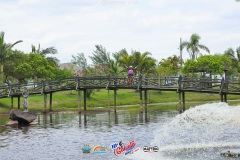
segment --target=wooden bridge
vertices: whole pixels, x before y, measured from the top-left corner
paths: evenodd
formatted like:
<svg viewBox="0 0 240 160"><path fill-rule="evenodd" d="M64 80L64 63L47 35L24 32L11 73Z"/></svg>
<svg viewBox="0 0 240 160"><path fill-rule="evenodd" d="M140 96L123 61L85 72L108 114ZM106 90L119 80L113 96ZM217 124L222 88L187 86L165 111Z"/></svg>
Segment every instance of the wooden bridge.
<svg viewBox="0 0 240 160"><path fill-rule="evenodd" d="M110 76L90 76L88 77L76 77L65 79L56 80L50 81L30 82L27 84L15 84L0 86L0 98L4 98L11 97L11 106L13 109L13 98L16 97L18 98L18 108L20 108L20 98L22 95L24 88L27 87L29 95L34 94L44 94L44 110L46 113L47 99L47 95L50 94L50 112L52 109L52 93L61 91L72 90L78 90L78 104L79 112L81 112L81 91L83 92L84 110L86 110L86 91L89 89L99 89L114 90L114 99L115 113L116 111L116 90L121 89L133 89L139 91L140 103L143 106L143 99L146 108L147 104L147 90L174 91L178 93L179 99L179 111L181 112L185 110L185 92L196 92L207 93L220 94L222 102L227 102L227 94L240 94L240 81L233 81L225 80L224 78L220 79L199 78L181 77L154 77L144 76L134 77L132 84L128 84L128 77Z"/></svg>

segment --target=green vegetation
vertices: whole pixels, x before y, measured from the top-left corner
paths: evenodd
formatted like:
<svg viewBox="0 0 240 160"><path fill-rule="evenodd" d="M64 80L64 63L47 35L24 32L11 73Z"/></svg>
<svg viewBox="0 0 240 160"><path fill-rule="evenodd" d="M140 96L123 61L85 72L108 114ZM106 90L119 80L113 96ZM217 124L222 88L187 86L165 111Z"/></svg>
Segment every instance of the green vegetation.
<svg viewBox="0 0 240 160"><path fill-rule="evenodd" d="M175 92L170 92L165 91L161 92L157 91L148 91L148 110L178 110L178 94ZM52 111L78 111L78 95L77 91L66 91L64 92L59 92L53 93L53 104ZM99 90L101 91L96 91L92 94L91 98L87 98L87 110L102 111L108 111L108 103L110 103L110 110L113 111L114 109L113 104L114 106L114 92L112 91L109 92L109 102L108 99L108 90ZM140 106L140 102L139 93L134 90L117 90L117 98L116 102L117 106L117 110L139 110ZM220 96L215 94L191 93L185 93L186 103L186 109L193 106L206 103L215 101L220 103ZM43 95L29 95L29 111L44 111L44 99ZM0 104L0 112L8 113L11 109L11 102L10 98L2 98ZM229 95L227 100L235 100L240 97L236 95ZM240 101L229 101L229 105L236 105L240 104ZM17 109L17 100L15 97L14 102L14 108ZM47 110L49 110L49 94L48 96ZM81 105L83 111L83 99L81 99ZM21 110L22 108L23 98L21 98Z"/></svg>
<svg viewBox="0 0 240 160"><path fill-rule="evenodd" d="M174 55L162 60L153 58L149 51L141 52L134 50L128 53L126 49L122 49L118 52L112 53L108 52L102 45L95 45L95 49L89 57L92 61L92 65L88 65L84 53L78 53L76 57L72 55L72 63L80 67L77 71L73 69L65 69L61 70L59 66L60 61L56 58L48 55L57 55L57 49L51 47L44 49L40 48L40 45L36 46L32 45L32 49L30 53L25 53L18 50L12 50L15 45L24 41L20 40L14 43L5 43L4 32L0 32L0 85L34 82L44 80L64 79L74 76L100 76L113 75L120 76L127 75L127 68L130 66L137 67L133 74L138 74L150 76L179 76L180 69L182 75L195 76L203 76L195 72L203 70L211 75L216 74L223 75L223 71L228 71L225 77L230 79L238 76L240 72L240 46L234 51L231 47L223 53L219 53L214 55L202 55L200 49L209 53L211 51L205 46L200 43L201 37L197 34L192 34L189 41L183 41L179 47L181 54L184 48L188 51L190 59L183 64L181 57ZM155 105L149 105L149 109L165 109L178 110L178 95L174 92L170 92L148 91L148 104L159 104ZM113 92L111 90L109 99L107 90L87 90L87 110L108 110L108 106L109 102L112 110L114 101ZM78 96L77 91L69 91L67 92L58 92L53 94L53 111L64 111L69 110L78 111ZM139 93L134 90L119 90L117 93L117 109L126 109L130 110L139 109ZM186 108L211 101L220 101L220 95L193 93L186 93ZM29 98L29 109L33 111L44 111L43 95L31 95ZM0 102L0 112L9 112L11 109L11 102L10 98L3 98ZM238 99L238 96L230 95L227 100ZM237 105L238 101L231 101L230 105ZM15 97L14 102L15 109L17 106L17 101ZM47 111L49 108L49 102L47 105ZM21 98L21 106L23 99ZM83 105L83 101L80 103Z"/></svg>

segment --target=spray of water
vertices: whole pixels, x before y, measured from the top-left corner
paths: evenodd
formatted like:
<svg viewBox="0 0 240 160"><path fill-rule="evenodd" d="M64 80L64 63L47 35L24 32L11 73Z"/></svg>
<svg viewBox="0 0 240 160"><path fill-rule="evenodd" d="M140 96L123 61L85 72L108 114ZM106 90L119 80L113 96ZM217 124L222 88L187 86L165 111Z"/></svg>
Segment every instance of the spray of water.
<svg viewBox="0 0 240 160"><path fill-rule="evenodd" d="M151 144L153 146L158 146L160 150L157 154L149 156L143 153L138 153L143 155L139 156L148 159L223 159L226 157L221 157L219 153L222 149L240 148L240 106L230 106L226 103L210 103L191 108L183 113L178 115L174 118L162 126L155 130L155 136Z"/></svg>

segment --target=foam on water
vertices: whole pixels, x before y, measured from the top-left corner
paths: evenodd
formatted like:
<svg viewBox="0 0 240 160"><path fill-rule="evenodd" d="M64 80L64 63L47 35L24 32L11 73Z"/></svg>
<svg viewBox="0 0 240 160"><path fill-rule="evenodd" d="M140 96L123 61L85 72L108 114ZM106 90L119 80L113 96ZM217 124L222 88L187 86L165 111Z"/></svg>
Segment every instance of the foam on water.
<svg viewBox="0 0 240 160"><path fill-rule="evenodd" d="M230 106L226 103L210 103L191 108L183 113L178 115L170 121L166 123L161 127L155 130L155 135L151 143L152 146L158 146L160 150L156 153L150 155L142 152L135 154L143 159L223 159L226 157L220 157L219 152L224 149L240 148L240 106L236 106L234 107Z"/></svg>

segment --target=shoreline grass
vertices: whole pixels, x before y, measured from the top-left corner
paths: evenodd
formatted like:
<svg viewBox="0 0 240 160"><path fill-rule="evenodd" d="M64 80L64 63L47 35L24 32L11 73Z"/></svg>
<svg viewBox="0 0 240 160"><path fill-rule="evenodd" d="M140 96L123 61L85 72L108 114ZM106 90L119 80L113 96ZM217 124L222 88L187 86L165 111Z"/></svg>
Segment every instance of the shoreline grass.
<svg viewBox="0 0 240 160"><path fill-rule="evenodd" d="M147 98L148 110L178 110L178 93L171 91L148 91ZM53 112L66 111L78 111L78 91L64 91L62 92L57 92L53 93L52 106ZM109 105L112 112L114 109L114 92L112 91L109 92L109 99L107 90L101 90L97 91L95 90L91 97L87 99L87 111L108 111ZM132 90L118 90L117 93L116 100L117 110L140 110L140 99L139 92ZM187 92L185 94L185 99L186 109L198 105L211 102L220 102L220 95L216 94ZM30 95L28 99L29 103L29 111L40 112L44 110L44 95ZM0 113L9 113L11 109L11 98L2 98L0 101ZM239 95L228 95L229 105L235 106L240 104ZM14 109L17 109L17 98L14 98L14 104L13 102ZM22 105L24 100L22 96L20 102L20 109L23 109ZM83 93L81 99L81 109L83 112ZM47 110L49 110L49 94L47 100Z"/></svg>

